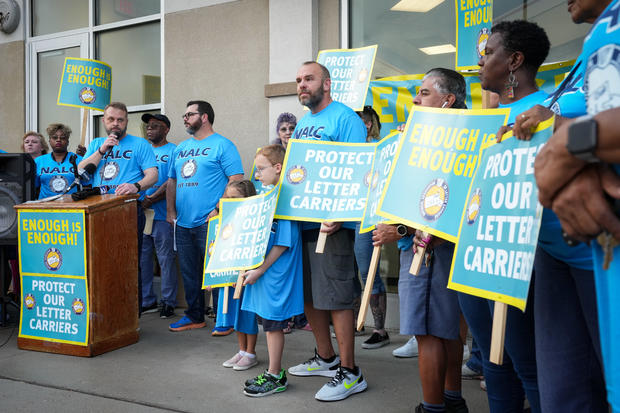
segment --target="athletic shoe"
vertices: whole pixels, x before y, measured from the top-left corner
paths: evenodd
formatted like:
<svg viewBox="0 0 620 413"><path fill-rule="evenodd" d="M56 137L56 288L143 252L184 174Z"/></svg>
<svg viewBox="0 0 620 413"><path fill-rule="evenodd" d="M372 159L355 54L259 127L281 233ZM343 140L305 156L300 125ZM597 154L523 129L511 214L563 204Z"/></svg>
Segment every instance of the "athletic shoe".
<svg viewBox="0 0 620 413"><path fill-rule="evenodd" d="M175 315L174 308L173 306L168 305L164 304L160 312L160 318L164 319L173 317Z"/></svg>
<svg viewBox="0 0 620 413"><path fill-rule="evenodd" d="M244 388L248 387L254 384L265 375L267 374L267 370L264 370L262 373L255 377L247 380L245 381Z"/></svg>
<svg viewBox="0 0 620 413"><path fill-rule="evenodd" d="M245 387L244 394L251 397L261 397L270 395L276 393L286 391L288 383L285 371L282 369L278 377L276 377L266 372L256 378L256 380L251 384Z"/></svg>
<svg viewBox="0 0 620 413"><path fill-rule="evenodd" d="M336 374L333 379L324 385L315 395L315 399L322 401L335 401L342 400L353 394L361 392L367 389L367 383L364 379L360 369L358 366L357 369L358 373L356 374L346 369L339 367Z"/></svg>
<svg viewBox="0 0 620 413"><path fill-rule="evenodd" d="M462 366L461 375L462 375L462 379L475 379L479 380L483 378L483 376L482 372L471 369L465 362Z"/></svg>
<svg viewBox="0 0 620 413"><path fill-rule="evenodd" d="M154 302L154 303L148 306L144 307L142 307L142 314L145 314L157 312L159 310L157 302Z"/></svg>
<svg viewBox="0 0 620 413"><path fill-rule="evenodd" d="M204 321L199 323L194 322L186 316L184 316L178 321L169 325L169 330L175 332L188 330L193 329L203 328L207 325Z"/></svg>
<svg viewBox="0 0 620 413"><path fill-rule="evenodd" d="M234 364L233 369L237 371L243 371L248 369L257 365L258 363L256 356L254 357L249 357L244 355Z"/></svg>
<svg viewBox="0 0 620 413"><path fill-rule="evenodd" d="M230 334L234 331L234 329L231 325L227 327L214 327L212 330L211 335L214 336L226 336Z"/></svg>
<svg viewBox="0 0 620 413"><path fill-rule="evenodd" d="M446 413L469 413L468 408L464 399L457 400L449 399L444 397L444 401Z"/></svg>
<svg viewBox="0 0 620 413"><path fill-rule="evenodd" d="M422 403L420 403L415 409L415 413L426 413L429 411L425 409Z"/></svg>
<svg viewBox="0 0 620 413"><path fill-rule="evenodd" d="M212 307L208 306L205 310L205 315L209 318L215 318L216 316L216 314L214 312Z"/></svg>
<svg viewBox="0 0 620 413"><path fill-rule="evenodd" d="M315 348L315 352L314 356L303 363L289 368L288 370L289 374L297 376L315 376L334 377L340 363L340 359L338 355L332 362L327 362L319 356Z"/></svg>
<svg viewBox="0 0 620 413"><path fill-rule="evenodd" d="M418 356L418 343L413 335L406 344L392 351L393 356L401 358L409 358Z"/></svg>
<svg viewBox="0 0 620 413"><path fill-rule="evenodd" d="M390 343L389 334L386 331L385 336L375 332L367 340L362 343L362 348L367 349L376 349L384 346Z"/></svg>
<svg viewBox="0 0 620 413"><path fill-rule="evenodd" d="M222 363L222 366L228 368L233 368L236 363L242 358L242 356L238 351L234 356Z"/></svg>

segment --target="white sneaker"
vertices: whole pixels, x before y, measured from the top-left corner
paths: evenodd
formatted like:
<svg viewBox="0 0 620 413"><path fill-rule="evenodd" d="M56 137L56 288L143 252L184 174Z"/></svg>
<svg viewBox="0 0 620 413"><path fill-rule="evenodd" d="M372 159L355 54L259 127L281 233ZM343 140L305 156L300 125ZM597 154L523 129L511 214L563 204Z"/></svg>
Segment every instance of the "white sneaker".
<svg viewBox="0 0 620 413"><path fill-rule="evenodd" d="M297 376L314 376L335 377L340 361L339 355L335 357L334 361L330 362L326 362L320 357L315 348L315 355L305 362L289 368L288 370L289 374Z"/></svg>
<svg viewBox="0 0 620 413"><path fill-rule="evenodd" d="M470 350L467 344L464 344L463 351L463 361L467 361L470 357Z"/></svg>
<svg viewBox="0 0 620 413"><path fill-rule="evenodd" d="M324 385L315 395L315 399L322 401L335 401L342 400L353 394L361 392L367 389L367 383L364 379L359 366L357 375L340 367L333 379Z"/></svg>
<svg viewBox="0 0 620 413"><path fill-rule="evenodd" d="M393 356L403 358L409 358L418 356L418 343L413 335L406 344L392 351Z"/></svg>
<svg viewBox="0 0 620 413"><path fill-rule="evenodd" d="M236 363L243 357L238 351L234 356L222 363L222 366L228 368L233 368Z"/></svg>
<svg viewBox="0 0 620 413"><path fill-rule="evenodd" d="M472 369L468 367L466 363L463 363L461 373L462 379L482 379L483 376L481 372L475 371Z"/></svg>

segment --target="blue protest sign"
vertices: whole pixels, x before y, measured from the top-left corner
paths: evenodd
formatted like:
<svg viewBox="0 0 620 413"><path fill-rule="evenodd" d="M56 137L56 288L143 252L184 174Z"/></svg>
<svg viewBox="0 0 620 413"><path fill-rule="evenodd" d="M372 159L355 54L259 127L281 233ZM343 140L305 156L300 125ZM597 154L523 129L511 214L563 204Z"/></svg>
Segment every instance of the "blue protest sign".
<svg viewBox="0 0 620 413"><path fill-rule="evenodd" d="M506 121L509 113L508 109L476 110L440 109L421 107L414 107L407 122L388 180L386 188L380 201L377 213L382 216L424 231L455 243L458 231L454 224L460 219L470 183L479 162L479 151L483 143L494 140L498 130Z"/></svg>
<svg viewBox="0 0 620 413"><path fill-rule="evenodd" d="M477 70L479 60L484 54L486 43L491 33L492 21L493 14L492 9L492 0L455 0L456 20L456 61L455 66L456 70Z"/></svg>
<svg viewBox="0 0 620 413"><path fill-rule="evenodd" d="M247 198L229 198L220 200L220 222L214 247L206 268L206 272L218 272L234 270L243 270L255 268L262 264L266 251L277 202L278 186L266 193Z"/></svg>
<svg viewBox="0 0 620 413"><path fill-rule="evenodd" d="M210 219L209 218L205 255L205 260L203 268L203 279L202 288L211 287L216 287L231 286L236 282L239 272L239 271L208 272L207 267L211 256L214 250L215 242L219 227L220 217L219 215Z"/></svg>
<svg viewBox="0 0 620 413"><path fill-rule="evenodd" d="M276 214L276 218L313 222L334 221L359 221L362 217L365 207L368 184L374 156L375 143L347 143L290 139L289 141L280 182L280 190Z"/></svg>
<svg viewBox="0 0 620 413"><path fill-rule="evenodd" d="M111 70L111 66L103 62L89 59L67 57L64 63L57 103L58 105L78 107L103 111L106 105L110 103L112 79Z"/></svg>
<svg viewBox="0 0 620 413"><path fill-rule="evenodd" d="M389 222L376 213L379 202L387 181L398 146L400 137L402 136L400 132L394 132L377 143L374 158L372 170L368 180L369 187L366 205L360 227L360 233L364 233L373 230L376 224L382 222Z"/></svg>
<svg viewBox="0 0 620 413"><path fill-rule="evenodd" d="M22 288L21 295L21 314L19 328L19 337L86 346L88 341L89 327L89 307L87 281L86 277L71 277L21 274L21 281Z"/></svg>
<svg viewBox="0 0 620 413"><path fill-rule="evenodd" d="M553 132L553 118L540 124L531 141L522 141L511 137L482 150L480 165L471 184L467 202L463 210L448 287L452 289L512 305L525 312L543 208L538 202L538 192L534 176L534 158Z"/></svg>
<svg viewBox="0 0 620 413"><path fill-rule="evenodd" d="M400 76L388 77L371 81L369 87L365 104L373 107L379 116L382 126L380 136L384 137L397 130L398 126L404 124L407 120L412 106L412 102L422 82L424 74L413 74ZM572 68L574 61L565 61L541 66L536 78L536 83L541 90L550 93L559 85ZM480 81L477 75L463 73L466 83L466 104L469 109L482 109L482 91Z"/></svg>
<svg viewBox="0 0 620 413"><path fill-rule="evenodd" d="M323 65L329 70L331 79L331 95L332 99L348 106L354 110L359 111L363 109L365 99L376 55L377 45L373 45L365 47L353 49L340 49L324 50L320 51L317 58L317 62Z"/></svg>
<svg viewBox="0 0 620 413"><path fill-rule="evenodd" d="M18 209L19 230L18 235L20 274L40 274L78 276L86 276L85 216L84 211L68 210L26 210Z"/></svg>

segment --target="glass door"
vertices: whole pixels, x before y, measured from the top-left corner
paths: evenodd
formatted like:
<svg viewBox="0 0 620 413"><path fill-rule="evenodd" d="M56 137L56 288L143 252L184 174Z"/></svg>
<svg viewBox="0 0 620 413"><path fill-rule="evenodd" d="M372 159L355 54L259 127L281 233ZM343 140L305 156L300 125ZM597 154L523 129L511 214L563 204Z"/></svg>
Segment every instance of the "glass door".
<svg viewBox="0 0 620 413"><path fill-rule="evenodd" d="M74 151L80 141L82 126L82 109L57 105L57 101L65 57L75 57L88 58L88 33L73 35L34 41L30 44L29 63L29 74L30 92L27 97L28 101L27 129L37 131L46 136L45 130L50 123L62 123L69 126L73 132L70 139L69 150Z"/></svg>

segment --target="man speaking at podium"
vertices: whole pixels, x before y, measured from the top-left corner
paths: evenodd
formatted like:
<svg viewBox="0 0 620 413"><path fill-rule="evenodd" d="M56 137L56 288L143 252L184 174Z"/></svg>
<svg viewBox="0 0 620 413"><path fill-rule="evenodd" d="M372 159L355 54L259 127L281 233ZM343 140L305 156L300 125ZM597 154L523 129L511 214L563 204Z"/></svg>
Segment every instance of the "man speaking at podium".
<svg viewBox="0 0 620 413"><path fill-rule="evenodd" d="M137 204L138 218L137 236L138 242L138 251L141 251L142 235L145 223L145 217L141 205L145 190L150 187L157 181L158 175L156 159L150 145L145 139L126 133L128 121L128 114L126 104L119 102L112 102L106 106L104 111L103 122L107 136L94 139L90 144L83 160L79 163L78 167L83 170L87 164L97 165L97 169L93 178L93 186L108 186L108 193L114 193L120 195L139 193L140 197ZM138 269L138 292L142 291L140 272ZM141 312L142 305L141 294L138 293L139 310Z"/></svg>

